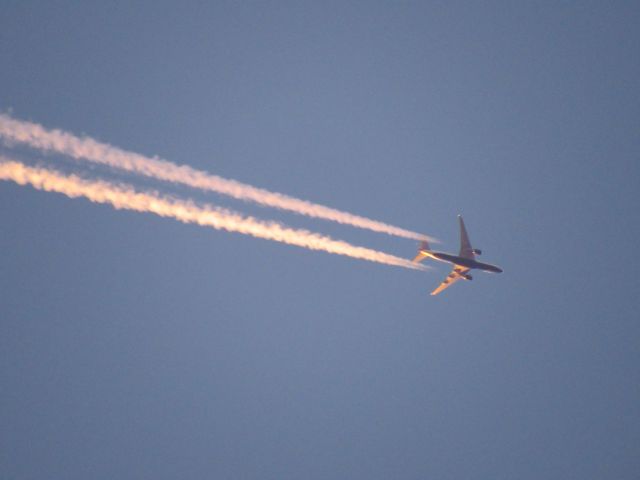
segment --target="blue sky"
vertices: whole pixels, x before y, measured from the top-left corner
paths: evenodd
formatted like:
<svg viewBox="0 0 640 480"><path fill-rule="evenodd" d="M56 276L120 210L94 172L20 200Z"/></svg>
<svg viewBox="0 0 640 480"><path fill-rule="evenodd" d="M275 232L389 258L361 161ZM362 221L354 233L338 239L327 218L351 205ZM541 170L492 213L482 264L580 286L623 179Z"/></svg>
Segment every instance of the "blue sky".
<svg viewBox="0 0 640 480"><path fill-rule="evenodd" d="M483 259L504 267L503 275L478 274L435 298L427 295L449 271L443 264L424 274L121 211L5 182L0 183L0 338L2 394L0 413L0 476L8 478L523 478L635 478L639 470L640 404L637 260L640 96L638 54L640 8L632 2L586 2L555 3L341 2L257 2L94 4L63 2L8 2L0 17L0 108L18 118L97 138L108 143L439 237L445 250L458 249L456 214L463 213L473 245L483 250ZM266 209L207 194L208 201L409 258L416 254L414 242Z"/></svg>

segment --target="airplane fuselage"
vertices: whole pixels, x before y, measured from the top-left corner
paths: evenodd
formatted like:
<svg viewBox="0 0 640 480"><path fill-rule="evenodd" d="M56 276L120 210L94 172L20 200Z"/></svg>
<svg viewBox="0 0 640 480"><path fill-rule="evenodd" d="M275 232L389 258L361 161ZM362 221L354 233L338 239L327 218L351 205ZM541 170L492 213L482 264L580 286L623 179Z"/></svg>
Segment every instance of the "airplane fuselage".
<svg viewBox="0 0 640 480"><path fill-rule="evenodd" d="M447 253L427 250L421 250L421 253L433 259L472 269L476 269L496 273L500 273L504 270L494 265L476 261L475 259L471 259Z"/></svg>

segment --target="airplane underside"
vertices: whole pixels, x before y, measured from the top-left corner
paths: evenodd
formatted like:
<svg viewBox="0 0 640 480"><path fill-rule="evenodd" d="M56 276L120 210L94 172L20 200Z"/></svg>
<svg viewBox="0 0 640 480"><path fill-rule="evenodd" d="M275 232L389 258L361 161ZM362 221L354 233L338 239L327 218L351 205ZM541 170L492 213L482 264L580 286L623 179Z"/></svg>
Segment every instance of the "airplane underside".
<svg viewBox="0 0 640 480"><path fill-rule="evenodd" d="M472 248L470 243L462 217L458 216L460 227L460 250L459 255L456 255L443 252L438 252L431 250L427 242L421 242L419 248L418 255L414 258L413 262L419 262L426 258L431 258L436 260L453 264L454 267L452 271L445 279L430 295L435 295L439 293L450 286L458 280L462 279L471 281L473 278L468 272L472 269L476 269L489 272L498 273L502 272L502 268L489 264L476 261L474 256L482 254L481 250Z"/></svg>

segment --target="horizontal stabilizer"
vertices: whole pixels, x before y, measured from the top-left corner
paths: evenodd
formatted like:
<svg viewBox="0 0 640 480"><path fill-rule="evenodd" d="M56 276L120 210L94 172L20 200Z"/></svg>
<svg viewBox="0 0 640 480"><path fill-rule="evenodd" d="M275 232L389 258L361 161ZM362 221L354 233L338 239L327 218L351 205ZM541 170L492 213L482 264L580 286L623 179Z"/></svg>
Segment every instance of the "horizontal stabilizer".
<svg viewBox="0 0 640 480"><path fill-rule="evenodd" d="M427 251L431 251L428 243L425 239L419 243L418 253L416 257L413 260L414 263L418 263L426 257L427 257L426 253L423 252Z"/></svg>
<svg viewBox="0 0 640 480"><path fill-rule="evenodd" d="M427 257L427 255L421 252L419 252L416 257L412 260L414 263L418 263L422 261L423 259Z"/></svg>

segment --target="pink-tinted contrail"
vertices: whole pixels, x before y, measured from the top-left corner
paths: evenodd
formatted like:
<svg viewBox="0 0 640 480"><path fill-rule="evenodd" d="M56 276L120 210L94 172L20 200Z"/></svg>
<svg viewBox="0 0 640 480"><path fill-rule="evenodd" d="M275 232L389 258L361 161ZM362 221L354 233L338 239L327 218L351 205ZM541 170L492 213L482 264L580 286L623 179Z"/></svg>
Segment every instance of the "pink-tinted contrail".
<svg viewBox="0 0 640 480"><path fill-rule="evenodd" d="M210 205L199 205L191 201L162 196L155 192L136 191L132 186L118 185L102 180L88 180L75 175L66 175L51 169L31 167L19 162L0 156L0 180L9 180L21 185L30 185L39 190L60 193L72 198L83 197L93 202L112 205L114 208L153 213L163 217L169 217L185 223L191 223L216 229L239 233L301 247L389 265L415 269L416 265L408 260L371 249L357 246L304 230L292 229L273 222L266 222Z"/></svg>
<svg viewBox="0 0 640 480"><path fill-rule="evenodd" d="M163 159L146 157L95 140L89 137L78 137L70 133L59 130L51 130L35 123L17 120L5 114L0 114L0 135L8 144L19 143L47 152L56 152L77 159L81 159L165 181L173 182L229 196L238 199L293 212L312 217L319 218L374 231L411 239L436 241L428 236L335 209L252 186L197 170L185 165L180 166Z"/></svg>

